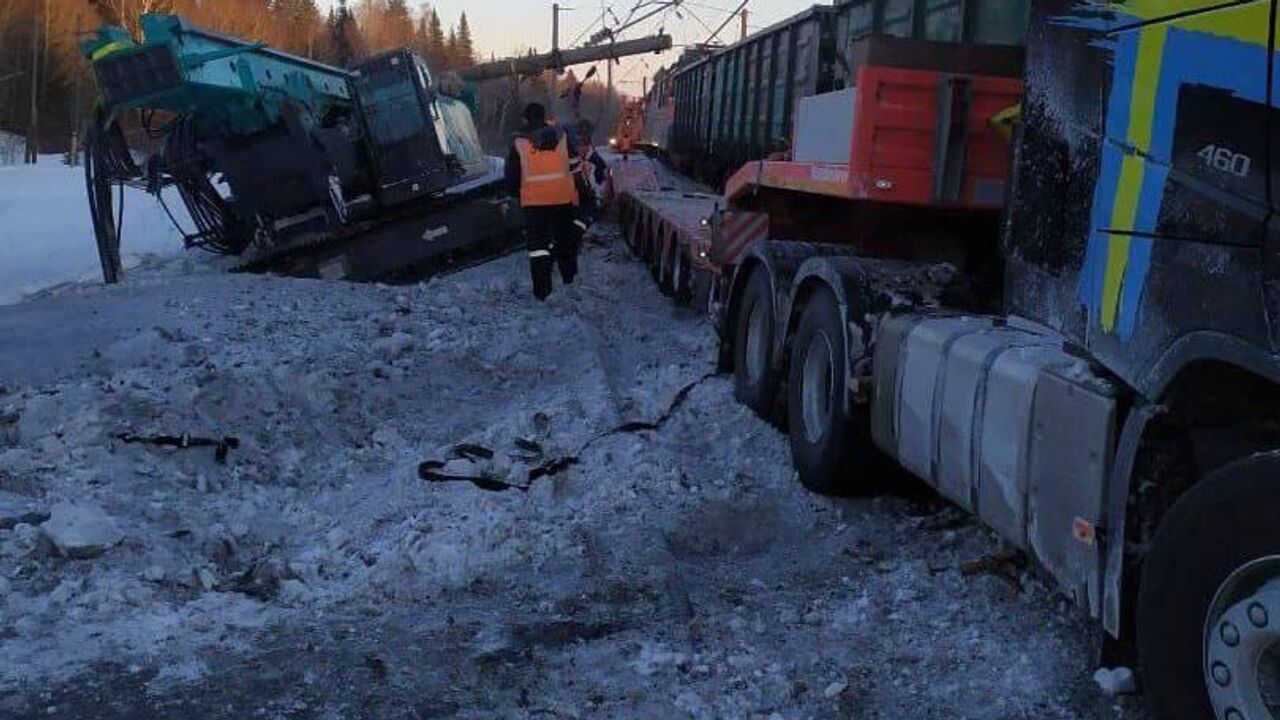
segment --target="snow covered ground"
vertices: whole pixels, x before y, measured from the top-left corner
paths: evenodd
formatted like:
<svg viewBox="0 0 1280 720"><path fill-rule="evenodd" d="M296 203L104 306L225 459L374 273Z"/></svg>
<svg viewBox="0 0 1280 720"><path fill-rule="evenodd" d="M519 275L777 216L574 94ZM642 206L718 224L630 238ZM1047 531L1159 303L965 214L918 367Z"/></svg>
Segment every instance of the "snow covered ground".
<svg viewBox="0 0 1280 720"><path fill-rule="evenodd" d="M56 285L100 276L100 265L92 232L82 168L66 167L58 156L43 156L36 166L0 166L0 251L0 304L16 302L25 295ZM134 267L147 255L173 255L183 250L181 237L156 201L142 192L126 190L122 252L126 267ZM186 217L180 202L170 202L176 217L185 222Z"/></svg>
<svg viewBox="0 0 1280 720"><path fill-rule="evenodd" d="M784 435L732 401L731 379L711 377L714 337L703 317L672 308L606 226L601 245L587 249L582 282L542 304L531 301L523 258L514 256L416 286L398 288L227 274L216 263L175 259L145 263L121 286L73 285L0 309L0 718L990 718L1140 718L1135 698L1103 698L1091 682L1090 625L1030 575L965 574L961 565L999 550L985 530L903 478L885 478L890 491L871 497L831 500L805 493L793 476ZM121 433L239 439L223 466L212 448L175 449L122 442ZM474 484L425 482L418 465L427 460L449 462L441 471L529 488L490 492ZM558 474L531 480L529 471L562 456L578 460ZM454 460L463 442L493 450L493 460ZM604 433L625 423L666 418L657 429ZM0 226L24 208L11 202L0 209Z"/></svg>

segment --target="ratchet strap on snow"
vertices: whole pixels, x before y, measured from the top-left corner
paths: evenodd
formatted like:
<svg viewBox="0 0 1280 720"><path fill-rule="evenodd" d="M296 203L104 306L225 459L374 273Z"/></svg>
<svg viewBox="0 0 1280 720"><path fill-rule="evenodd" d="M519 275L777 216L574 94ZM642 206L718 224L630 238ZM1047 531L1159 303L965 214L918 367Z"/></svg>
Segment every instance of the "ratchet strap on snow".
<svg viewBox="0 0 1280 720"><path fill-rule="evenodd" d="M717 372L711 372L681 388L675 395L665 411L654 421L629 421L596 435L581 446L577 453L550 459L529 470L526 484L515 484L487 476L473 476L453 475L441 472L449 463L437 460L429 460L419 464L418 473L422 480L439 483L454 482L468 482L487 492L502 492L513 489L528 493L537 479L555 476L580 463L580 456L593 445L608 437L621 434L658 431L670 420L696 387L717 376ZM492 450L478 445L464 444L453 447L452 454L455 458L471 460L481 459L488 460L496 456ZM532 460L540 459L543 454L542 447L533 441L518 439L513 443L526 455L515 459Z"/></svg>
<svg viewBox="0 0 1280 720"><path fill-rule="evenodd" d="M186 434L175 436L166 435L148 436L142 436L129 433L122 433L116 438L127 444L144 444L182 449L186 449L198 447L215 447L215 460L220 464L225 464L230 450L239 448L240 440L235 437L225 437L220 439L197 437Z"/></svg>

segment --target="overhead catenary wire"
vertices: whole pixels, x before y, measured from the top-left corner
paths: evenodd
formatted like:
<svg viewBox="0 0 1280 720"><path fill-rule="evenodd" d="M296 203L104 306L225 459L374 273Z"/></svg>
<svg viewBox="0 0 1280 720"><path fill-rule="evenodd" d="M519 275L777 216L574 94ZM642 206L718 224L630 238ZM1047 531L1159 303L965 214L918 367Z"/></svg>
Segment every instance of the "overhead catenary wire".
<svg viewBox="0 0 1280 720"><path fill-rule="evenodd" d="M628 2L602 0L599 10L578 34L570 47L577 45L585 37L590 36L585 45L615 42L625 36L637 35L646 32L672 32L681 42L672 44L672 49L678 52L685 48L709 44L724 31L749 3L743 2L734 9L725 8L724 4L702 0L636 0ZM651 73L655 68L638 57L611 61L620 67L620 73L615 73L614 84L624 86L640 82L634 79L638 73ZM677 23L671 16L674 11L680 19ZM698 42L704 37L709 39L705 42Z"/></svg>

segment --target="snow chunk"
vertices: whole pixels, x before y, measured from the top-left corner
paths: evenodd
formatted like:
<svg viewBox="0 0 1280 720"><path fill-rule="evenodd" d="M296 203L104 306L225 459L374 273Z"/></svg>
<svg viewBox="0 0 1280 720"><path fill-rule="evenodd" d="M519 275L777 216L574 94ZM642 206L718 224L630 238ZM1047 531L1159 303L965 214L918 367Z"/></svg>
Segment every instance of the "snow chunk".
<svg viewBox="0 0 1280 720"><path fill-rule="evenodd" d="M1135 673L1129 667L1118 667L1116 668L1101 668L1096 671L1093 677L1094 681L1105 695L1112 697L1137 692Z"/></svg>
<svg viewBox="0 0 1280 720"><path fill-rule="evenodd" d="M376 339L373 344L373 350L386 361L393 361L405 355L414 349L416 343L413 336L403 332L395 332L392 336Z"/></svg>
<svg viewBox="0 0 1280 720"><path fill-rule="evenodd" d="M51 508L50 519L39 526L43 537L48 540L61 555L68 558L85 559L96 557L123 541L124 535L113 518L96 506L69 502L60 502Z"/></svg>

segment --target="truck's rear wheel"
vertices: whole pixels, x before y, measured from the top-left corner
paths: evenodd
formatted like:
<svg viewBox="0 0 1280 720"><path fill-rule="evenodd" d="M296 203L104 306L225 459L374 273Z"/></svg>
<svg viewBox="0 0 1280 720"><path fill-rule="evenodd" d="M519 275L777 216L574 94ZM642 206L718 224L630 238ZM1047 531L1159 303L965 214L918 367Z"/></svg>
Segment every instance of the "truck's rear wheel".
<svg viewBox="0 0 1280 720"><path fill-rule="evenodd" d="M735 397L762 416L767 416L771 408L777 384L777 372L774 367L772 350L776 325L770 286L765 271L758 269L751 273L739 304L735 325L734 360Z"/></svg>
<svg viewBox="0 0 1280 720"><path fill-rule="evenodd" d="M1280 504L1276 504L1280 460L1273 454L1239 461L1218 470L1189 490L1173 507L1156 534L1153 547L1144 564L1138 596L1138 650L1148 698L1157 717L1173 720L1199 720L1215 716L1221 720L1274 720L1280 717Z"/></svg>
<svg viewBox="0 0 1280 720"><path fill-rule="evenodd" d="M849 463L857 456L854 443L854 421L847 406L846 339L840 312L835 299L830 292L820 291L806 306L793 342L788 383L788 426L793 459L803 484L815 492L830 494L847 490L850 483Z"/></svg>

